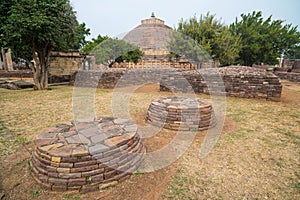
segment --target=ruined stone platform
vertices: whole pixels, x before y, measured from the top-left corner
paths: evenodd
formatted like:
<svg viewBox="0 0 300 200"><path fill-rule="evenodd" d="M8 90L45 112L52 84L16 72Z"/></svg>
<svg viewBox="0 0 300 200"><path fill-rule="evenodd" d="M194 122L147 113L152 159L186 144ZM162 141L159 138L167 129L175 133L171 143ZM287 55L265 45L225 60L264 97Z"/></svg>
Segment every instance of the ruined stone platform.
<svg viewBox="0 0 300 200"><path fill-rule="evenodd" d="M149 123L159 127L162 127L173 130L180 130L184 131L197 130L204 130L215 126L217 122L215 116L213 109L211 104L201 99L192 99L185 97L178 97L174 96L172 97L163 97L153 100L149 107L147 114L146 119Z"/></svg>
<svg viewBox="0 0 300 200"><path fill-rule="evenodd" d="M32 156L32 160L33 176L37 182L49 190L58 191L77 190L81 192L86 192L98 190L117 183L125 179L136 170L142 161L142 157L145 151L141 139L137 133L137 127L132 121L128 120L109 118L99 118L92 121L82 122L73 122L70 124L61 124L40 135L35 142L36 146Z"/></svg>

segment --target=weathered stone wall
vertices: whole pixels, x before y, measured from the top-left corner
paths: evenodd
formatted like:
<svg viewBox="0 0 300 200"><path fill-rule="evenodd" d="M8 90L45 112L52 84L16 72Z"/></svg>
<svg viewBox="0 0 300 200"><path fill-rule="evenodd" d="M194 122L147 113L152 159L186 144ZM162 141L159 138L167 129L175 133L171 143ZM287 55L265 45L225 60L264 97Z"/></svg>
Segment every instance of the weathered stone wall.
<svg viewBox="0 0 300 200"><path fill-rule="evenodd" d="M249 67L225 67L218 69L220 74L214 72L210 69L203 69L191 71L182 72L184 77L184 78L174 77L164 77L161 83L160 89L163 91L168 91L171 89L174 91L184 91L185 88L181 88L178 82L183 81L179 79L186 79L191 85L195 92L200 93L210 94L209 87L213 88L213 92L217 93L222 92L226 92L227 96L232 96L246 98L262 98L270 100L279 100L281 96L282 85L277 77L272 73L264 70L256 69ZM221 90L225 87L225 91Z"/></svg>
<svg viewBox="0 0 300 200"><path fill-rule="evenodd" d="M84 57L78 52L52 52L50 58L50 64L48 70L49 76L48 74L48 79L49 83L69 82L70 81L73 74L81 68L83 59ZM33 73L29 70L14 70L12 71L0 70L0 77L5 78L31 78L33 77Z"/></svg>
<svg viewBox="0 0 300 200"><path fill-rule="evenodd" d="M182 76L180 70L176 70L172 68L167 68L155 69L151 68L147 69L137 69L115 68L105 70L89 71L81 70L74 74L72 78L71 85L82 87L94 87L111 89L116 87L118 83L118 87L129 86L134 86L143 84L154 83L159 83L162 78L166 76Z"/></svg>
<svg viewBox="0 0 300 200"><path fill-rule="evenodd" d="M78 52L52 52L50 58L50 65L48 70L49 74L49 83L54 83L61 82L70 81L70 77L78 70L81 68L84 57Z"/></svg>
<svg viewBox="0 0 300 200"><path fill-rule="evenodd" d="M275 75L279 77L281 79L282 79L294 82L300 83L300 73L288 72L275 71Z"/></svg>
<svg viewBox="0 0 300 200"><path fill-rule="evenodd" d="M95 71L89 70L80 70L73 74L70 84L73 85L83 87L94 87L108 89L113 89L119 80L124 74L126 71L126 69L109 69L105 70L93 70Z"/></svg>
<svg viewBox="0 0 300 200"><path fill-rule="evenodd" d="M118 83L118 87L127 86L134 86L149 83L160 83L160 90L163 91L184 92L193 90L197 93L211 94L213 92L208 89L212 87L214 93L225 93L229 96L233 96L247 98L262 98L270 100L279 100L281 96L282 85L277 77L271 72L265 72L267 71L248 67L223 67L225 68L213 69L209 68L189 71L181 70L176 70L171 68L153 69L111 69L99 71L79 71L72 79L72 85L75 81L75 86L106 88L114 88Z"/></svg>
<svg viewBox="0 0 300 200"><path fill-rule="evenodd" d="M29 70L16 70L12 71L0 70L0 78L31 78L33 77L33 73Z"/></svg>
<svg viewBox="0 0 300 200"><path fill-rule="evenodd" d="M291 72L295 72L299 73L300 71L300 59L284 59L282 64L282 68L290 69L293 71Z"/></svg>
<svg viewBox="0 0 300 200"><path fill-rule="evenodd" d="M249 67L227 67L219 69L222 75L225 86L226 93L230 96L244 97L249 98L264 98L268 100L276 100L274 101L280 100L282 88L280 81L277 76L275 76L272 72L268 72L264 70L260 70Z"/></svg>

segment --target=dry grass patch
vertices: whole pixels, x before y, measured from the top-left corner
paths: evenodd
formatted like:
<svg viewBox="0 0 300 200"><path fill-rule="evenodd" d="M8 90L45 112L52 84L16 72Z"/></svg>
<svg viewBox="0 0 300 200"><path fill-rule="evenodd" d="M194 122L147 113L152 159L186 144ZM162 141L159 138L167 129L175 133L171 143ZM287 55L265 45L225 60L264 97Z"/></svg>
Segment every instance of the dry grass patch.
<svg viewBox="0 0 300 200"><path fill-rule="evenodd" d="M227 100L227 117L234 121L238 124L238 128L230 130L230 125L222 131L228 133L221 136L215 148L208 157L202 160L197 159L199 145L194 144L189 153L184 156L181 167L183 172L177 174L171 183L166 198L175 199L281 199L299 199L300 195L299 187L300 179L299 167L300 127L299 108L297 102L287 104L284 102L272 102L260 100L229 98ZM293 88L298 90L294 84ZM201 143L201 138L197 143ZM226 124L230 120L226 120Z"/></svg>
<svg viewBox="0 0 300 200"><path fill-rule="evenodd" d="M44 129L73 119L72 100L73 88L64 86L54 87L50 90L42 91L25 90L15 91L0 89L0 157L1 161L0 188L4 190L8 199L93 199L136 199L140 198L153 199L300 199L300 162L299 158L300 136L300 101L300 85L289 83L284 89L281 102L272 102L261 100L227 98L227 115L222 134L212 152L203 160L198 159L199 149L205 135L204 131L198 133L191 148L174 164L165 169L151 173L134 176L113 188L100 192L86 194L70 193L51 193L39 187L31 178L28 163L34 140ZM136 91L130 98L129 112L132 119L140 125L145 125L144 119L149 105L152 100L161 96L169 96L173 93L159 92L157 86L146 86ZM112 104L113 90L98 90L95 95L95 115L112 116ZM162 146L174 136L173 132L164 131L150 139L145 140L146 148L153 150ZM196 95L200 97L209 99L208 95ZM13 136L14 140L7 137L7 133Z"/></svg>

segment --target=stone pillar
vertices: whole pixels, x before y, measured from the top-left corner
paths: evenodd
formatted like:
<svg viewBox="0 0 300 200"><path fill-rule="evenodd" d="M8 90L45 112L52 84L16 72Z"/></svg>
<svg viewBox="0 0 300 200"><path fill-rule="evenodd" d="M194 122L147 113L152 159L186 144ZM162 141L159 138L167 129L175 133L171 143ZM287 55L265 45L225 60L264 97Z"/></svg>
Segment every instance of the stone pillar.
<svg viewBox="0 0 300 200"><path fill-rule="evenodd" d="M7 70L6 64L5 61L5 55L4 50L5 49L1 48L1 52L2 60L3 61L1 66L3 70ZM1 60L1 59L0 58L0 60Z"/></svg>
<svg viewBox="0 0 300 200"><path fill-rule="evenodd" d="M13 64L11 56L11 50L9 47L6 53L6 59L8 71L13 71Z"/></svg>
<svg viewBox="0 0 300 200"><path fill-rule="evenodd" d="M11 52L10 48L2 48L2 52L4 67L4 69L9 71L13 71L13 65L11 56Z"/></svg>
<svg viewBox="0 0 300 200"><path fill-rule="evenodd" d="M4 69L3 66L4 68L3 64L2 59L2 54L0 52L0 70Z"/></svg>

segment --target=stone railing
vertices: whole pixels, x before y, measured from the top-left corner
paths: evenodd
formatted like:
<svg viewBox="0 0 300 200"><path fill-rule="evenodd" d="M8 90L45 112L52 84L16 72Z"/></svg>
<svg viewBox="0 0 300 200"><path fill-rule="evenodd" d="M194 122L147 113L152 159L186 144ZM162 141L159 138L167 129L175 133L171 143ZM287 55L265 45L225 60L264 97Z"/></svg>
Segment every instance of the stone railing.
<svg viewBox="0 0 300 200"><path fill-rule="evenodd" d="M155 62L148 61L144 62L139 62L135 64L136 63L131 62L121 63L117 63L117 62L112 65L112 68L139 68L137 69L144 68L159 68L157 69L163 68L167 68L169 67L177 69L188 70L193 70L195 69L195 65L194 65L189 62Z"/></svg>

